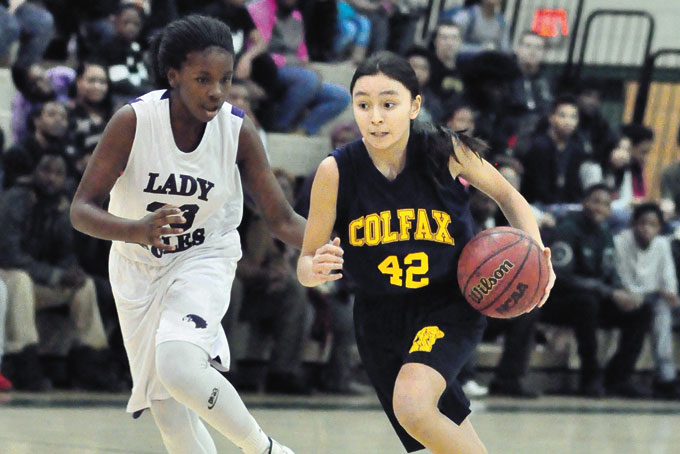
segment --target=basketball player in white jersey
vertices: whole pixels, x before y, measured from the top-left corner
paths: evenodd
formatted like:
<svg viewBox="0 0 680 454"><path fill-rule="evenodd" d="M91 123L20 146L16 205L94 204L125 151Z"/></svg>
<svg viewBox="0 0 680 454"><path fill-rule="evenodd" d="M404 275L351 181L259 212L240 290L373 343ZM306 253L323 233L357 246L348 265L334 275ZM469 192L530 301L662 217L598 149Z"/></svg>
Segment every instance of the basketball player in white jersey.
<svg viewBox="0 0 680 454"><path fill-rule="evenodd" d="M168 451L173 454L217 453L214 443L199 417L218 430L247 454L292 454L291 450L268 438L247 410L234 388L216 369L229 368L229 351L221 321L226 311L237 262L241 256L240 241L236 229L241 220L243 200L240 178L261 208L273 234L286 243L301 247L305 220L293 212L270 169L256 129L242 111L225 102L233 73L234 55L230 29L220 21L202 16L189 16L168 24L151 45L156 76L168 89L149 93L121 108L110 121L82 179L72 205L71 218L75 228L96 237L113 241L110 259L110 277L133 379L133 390L126 410L137 415L149 407ZM108 212L102 207L110 194Z"/></svg>

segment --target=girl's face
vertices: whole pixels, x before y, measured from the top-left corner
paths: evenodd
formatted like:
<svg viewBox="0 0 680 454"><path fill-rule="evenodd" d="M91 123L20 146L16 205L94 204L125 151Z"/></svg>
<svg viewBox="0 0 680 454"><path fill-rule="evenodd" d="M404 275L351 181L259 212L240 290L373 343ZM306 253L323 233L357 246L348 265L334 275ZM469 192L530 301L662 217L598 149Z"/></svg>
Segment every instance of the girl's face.
<svg viewBox="0 0 680 454"><path fill-rule="evenodd" d="M128 42L135 41L139 36L142 26L142 17L140 17L139 12L131 8L125 8L114 20L114 27L118 35Z"/></svg>
<svg viewBox="0 0 680 454"><path fill-rule="evenodd" d="M466 107L462 107L457 109L449 120L447 124L449 127L455 131L463 131L469 135L473 135L475 127L475 121L474 112L470 108Z"/></svg>
<svg viewBox="0 0 680 454"><path fill-rule="evenodd" d="M421 101L420 94L413 99L409 90L400 82L381 73L360 77L356 82L352 93L353 109L356 122L361 132L364 142L368 149L379 150L393 150L401 147L405 148L408 141L411 120L415 119L419 113Z"/></svg>
<svg viewBox="0 0 680 454"><path fill-rule="evenodd" d="M66 135L68 127L68 114L65 106L59 102L55 101L45 103L39 116L35 120L35 126L37 130L54 138L61 138Z"/></svg>
<svg viewBox="0 0 680 454"><path fill-rule="evenodd" d="M88 65L82 75L77 79L76 83L78 99L90 104L99 104L105 97L108 90L108 82L106 73L104 68L98 65Z"/></svg>
<svg viewBox="0 0 680 454"><path fill-rule="evenodd" d="M419 55L413 55L408 58L408 60L414 70L419 83L421 87L425 86L428 82L430 78L430 66L429 62L425 56Z"/></svg>
<svg viewBox="0 0 680 454"><path fill-rule="evenodd" d="M633 230L634 236L639 246L644 249L648 247L652 241L659 233L661 229L661 223L656 213L652 212L647 212L641 216L633 223Z"/></svg>
<svg viewBox="0 0 680 454"><path fill-rule="evenodd" d="M555 111L551 115L549 119L551 125L553 129L560 137L565 138L569 137L574 132L578 125L579 120L577 107L571 104L562 104L557 107Z"/></svg>
<svg viewBox="0 0 680 454"><path fill-rule="evenodd" d="M168 71L168 80L175 93L190 113L200 122L207 122L216 116L226 100L231 84L233 72L233 55L219 47L212 47L199 51L190 52L179 70L171 67Z"/></svg>

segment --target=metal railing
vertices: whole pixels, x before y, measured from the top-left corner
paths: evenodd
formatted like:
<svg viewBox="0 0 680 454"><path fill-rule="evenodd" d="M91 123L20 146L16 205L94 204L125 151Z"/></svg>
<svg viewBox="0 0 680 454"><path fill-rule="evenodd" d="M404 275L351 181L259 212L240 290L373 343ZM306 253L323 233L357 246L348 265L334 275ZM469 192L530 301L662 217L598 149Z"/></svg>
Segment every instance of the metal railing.
<svg viewBox="0 0 680 454"><path fill-rule="evenodd" d="M606 66L611 65L640 67L649 55L655 29L655 22L653 17L649 12L642 10L631 10L599 9L590 13L585 23L583 35L580 39L580 49L574 62L574 50L570 49L567 69L569 78L575 80L582 76L584 65L595 66ZM577 39L572 39L572 46L576 47ZM642 38L640 41L642 45L637 45L638 38ZM601 25L598 29L595 25ZM605 28L604 24L610 25Z"/></svg>
<svg viewBox="0 0 680 454"><path fill-rule="evenodd" d="M644 120L646 110L649 103L649 96L651 84L655 79L655 74L659 73L659 68L676 72L680 69L680 49L660 49L647 57L640 73L640 77L638 81L638 87L633 115L633 122L642 124ZM676 65L657 65L658 61L665 57L676 56ZM664 77L660 77L661 80L667 79ZM677 83L677 75L675 80Z"/></svg>

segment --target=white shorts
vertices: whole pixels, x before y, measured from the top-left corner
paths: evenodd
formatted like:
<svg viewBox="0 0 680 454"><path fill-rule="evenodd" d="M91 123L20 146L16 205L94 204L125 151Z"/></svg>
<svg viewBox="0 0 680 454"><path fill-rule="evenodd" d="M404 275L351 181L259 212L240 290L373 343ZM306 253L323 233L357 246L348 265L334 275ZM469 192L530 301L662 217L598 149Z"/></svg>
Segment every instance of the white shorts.
<svg viewBox="0 0 680 454"><path fill-rule="evenodd" d="M156 346L163 342L179 340L189 342L203 348L213 360L213 366L223 371L228 370L230 361L229 347L221 322L229 305L230 294L237 263L241 256L240 240L237 231L232 231L226 247L213 248L203 245L187 250L168 266L151 266L130 260L122 256L112 247L109 263L111 284L116 303L123 338L130 366L133 383L132 393L127 406L127 412L135 412L149 407L151 401L169 399L170 395L157 377L155 363Z"/></svg>

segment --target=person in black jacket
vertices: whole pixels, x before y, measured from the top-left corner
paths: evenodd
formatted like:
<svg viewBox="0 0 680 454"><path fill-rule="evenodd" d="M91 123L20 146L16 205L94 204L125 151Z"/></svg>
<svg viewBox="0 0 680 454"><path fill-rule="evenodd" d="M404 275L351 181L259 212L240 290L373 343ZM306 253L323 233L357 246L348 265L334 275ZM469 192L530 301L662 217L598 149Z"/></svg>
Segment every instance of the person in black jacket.
<svg viewBox="0 0 680 454"><path fill-rule="evenodd" d="M584 209L557 225L551 245L552 261L557 277L550 301L541 311L541 319L549 323L565 324L574 328L581 365L579 394L592 397L601 397L606 393L630 397L646 397L650 395L648 390L633 382L631 378L642 348L645 335L651 323L651 310L625 288L616 271L614 260L615 255L613 239L605 223L611 211L611 190L603 184L597 184L587 188L582 204ZM597 357L597 329L601 326L621 328L621 334L616 354L608 363L603 377Z"/></svg>
<svg viewBox="0 0 680 454"><path fill-rule="evenodd" d="M554 204L559 203L578 203L582 198L584 188L602 179L602 170L599 164L591 161L591 155L587 152L583 141L575 132L578 125L578 109L575 98L563 95L555 100L548 119L549 125L547 131L536 136L523 159L525 173L521 191L530 203Z"/></svg>
<svg viewBox="0 0 680 454"><path fill-rule="evenodd" d="M99 54L93 56L103 60L107 66L115 108L153 89L149 68L147 67L143 57L143 47L139 40L145 18L144 10L135 3L122 3L119 8L114 18L115 36L103 43Z"/></svg>
<svg viewBox="0 0 680 454"><path fill-rule="evenodd" d="M66 162L61 154L46 154L38 159L36 168L30 177L22 180L15 186L0 194L0 208L4 214L3 233L0 237L0 268L4 271L20 270L28 274L33 284L34 298L13 302L8 309L8 333L12 333L11 343L23 346L35 345L38 340L34 312L45 308L64 307L68 309L71 329L67 332L52 333L63 345L58 346L69 352L72 385L92 389L119 390L117 380L107 368L108 343L98 306L94 282L78 265L73 242L73 231L69 218L69 199L63 192L66 179ZM26 364L18 359L9 377L20 390L24 380L31 382L30 374L38 371L22 370ZM53 330L56 325L49 323L49 329Z"/></svg>
<svg viewBox="0 0 680 454"><path fill-rule="evenodd" d="M16 143L3 154L2 158L5 174L3 187L8 188L14 185L20 177L30 175L34 170L40 158L45 154L61 154L65 156L69 153L70 145L67 138L68 126L68 112L65 105L58 101L49 101L40 105L32 111L28 121L30 135Z"/></svg>

